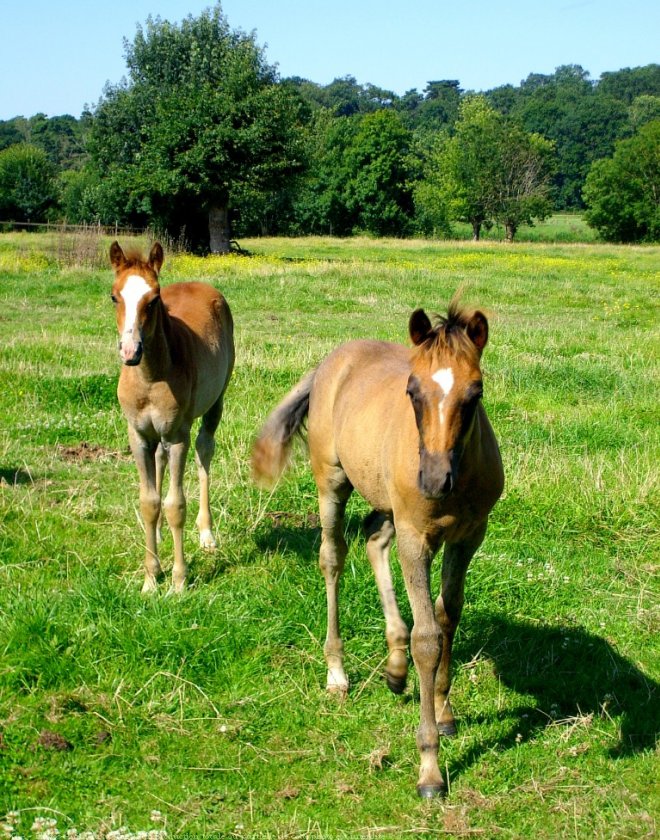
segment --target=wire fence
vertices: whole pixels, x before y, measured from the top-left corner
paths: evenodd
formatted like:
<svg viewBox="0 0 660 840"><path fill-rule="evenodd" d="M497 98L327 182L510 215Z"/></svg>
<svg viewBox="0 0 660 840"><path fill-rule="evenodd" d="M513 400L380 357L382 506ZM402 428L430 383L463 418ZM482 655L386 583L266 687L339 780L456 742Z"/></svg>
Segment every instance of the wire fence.
<svg viewBox="0 0 660 840"><path fill-rule="evenodd" d="M70 224L65 221L51 222L30 222L7 220L0 220L0 232L22 231L21 230L40 232L93 234L112 236L138 236L148 233L146 229L116 225L86 224L82 225Z"/></svg>

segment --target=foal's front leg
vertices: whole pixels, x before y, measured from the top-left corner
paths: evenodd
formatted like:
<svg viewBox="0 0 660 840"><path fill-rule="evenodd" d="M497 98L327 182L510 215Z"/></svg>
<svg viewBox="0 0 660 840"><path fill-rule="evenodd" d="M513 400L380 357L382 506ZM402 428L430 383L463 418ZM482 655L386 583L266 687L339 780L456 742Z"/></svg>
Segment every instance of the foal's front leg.
<svg viewBox="0 0 660 840"><path fill-rule="evenodd" d="M445 783L438 767L438 753L439 739L434 706L434 685L441 654L440 631L434 612L430 589L430 570L433 554L423 537L413 528L396 522L397 538L401 566L413 616L413 626L411 636L411 652L418 675L420 691L420 723L417 734L417 743L420 754L420 769L417 789L420 796L429 798L445 793Z"/></svg>
<svg viewBox="0 0 660 840"><path fill-rule="evenodd" d="M174 592L182 592L185 588L187 571L187 567L184 557L184 549L183 544L186 515L186 502L183 487L183 483L187 453L189 448L189 432L183 434L180 440L166 444L170 471L170 480L168 493L164 501L165 514L173 537L174 555L174 562L172 572L172 584Z"/></svg>
<svg viewBox="0 0 660 840"><path fill-rule="evenodd" d="M454 636L460 620L464 599L464 584L470 560L483 540L486 530L485 526L470 539L461 543L445 544L442 568L442 582L441 593L435 604L436 619L442 631L442 653L435 683L435 711L438 730L441 735L452 736L456 734L456 724L449 697L451 682L451 659Z"/></svg>
<svg viewBox="0 0 660 840"><path fill-rule="evenodd" d="M145 529L145 537L146 549L144 561L145 576L142 592L148 593L156 590L158 579L163 573L159 562L157 543L158 523L161 510L161 498L158 484L155 457L156 444L143 438L129 423L128 433L131 450L135 460L138 471L140 487L139 495L140 499L140 510Z"/></svg>
<svg viewBox="0 0 660 840"><path fill-rule="evenodd" d="M392 579L389 559L391 542L395 533L392 521L381 513L374 511L365 519L364 528L366 539L366 550L376 581L386 622L386 636L389 652L385 673L388 686L393 693L400 694L405 690L408 670L407 652L410 634L406 625L402 620L398 607Z"/></svg>

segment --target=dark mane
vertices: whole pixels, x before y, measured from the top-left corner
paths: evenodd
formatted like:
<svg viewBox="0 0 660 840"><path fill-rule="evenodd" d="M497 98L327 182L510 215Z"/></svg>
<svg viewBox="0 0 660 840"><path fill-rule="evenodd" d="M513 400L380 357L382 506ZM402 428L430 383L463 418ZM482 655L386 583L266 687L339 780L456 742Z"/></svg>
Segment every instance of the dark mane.
<svg viewBox="0 0 660 840"><path fill-rule="evenodd" d="M454 355L475 355L476 351L475 346L467 334L467 328L474 313L461 305L459 297L455 296L451 301L448 308L447 315L434 314L432 318L433 328L423 346L427 351L442 350L447 350Z"/></svg>

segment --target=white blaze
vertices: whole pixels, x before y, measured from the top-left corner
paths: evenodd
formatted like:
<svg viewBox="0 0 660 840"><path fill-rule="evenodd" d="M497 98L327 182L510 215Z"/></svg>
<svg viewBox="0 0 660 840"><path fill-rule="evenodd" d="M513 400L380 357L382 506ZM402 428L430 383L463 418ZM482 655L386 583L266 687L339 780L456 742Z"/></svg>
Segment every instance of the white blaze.
<svg viewBox="0 0 660 840"><path fill-rule="evenodd" d="M432 376L432 378L439 386L443 393L443 397L439 404L440 423L444 423L444 415L443 406L444 400L450 392L454 383L454 376L451 368L445 368L437 370Z"/></svg>
<svg viewBox="0 0 660 840"><path fill-rule="evenodd" d="M125 306L124 334L128 333L132 335L137 315L137 310L139 302L145 294L151 291L151 287L146 282L143 277L136 275L130 275L127 279L121 291Z"/></svg>
<svg viewBox="0 0 660 840"><path fill-rule="evenodd" d="M451 368L445 368L443 369L439 369L436 373L432 375L432 379L438 384L443 392L444 396L448 395L452 388L454 383L454 377Z"/></svg>

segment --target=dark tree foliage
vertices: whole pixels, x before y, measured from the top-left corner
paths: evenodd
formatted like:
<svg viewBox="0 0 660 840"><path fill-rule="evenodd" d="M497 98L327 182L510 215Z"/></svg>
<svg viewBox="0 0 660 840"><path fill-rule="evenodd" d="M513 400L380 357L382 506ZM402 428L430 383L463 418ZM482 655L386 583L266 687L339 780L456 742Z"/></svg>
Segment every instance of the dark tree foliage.
<svg viewBox="0 0 660 840"><path fill-rule="evenodd" d="M389 110L374 113L364 117L355 136L346 151L346 163L349 175L345 192L347 209L356 216L358 228L379 236L402 236L409 233L413 207L408 160L411 141L411 135L395 112Z"/></svg>
<svg viewBox="0 0 660 840"><path fill-rule="evenodd" d="M16 117L15 119L4 121L0 121L0 151L10 146L25 142L25 135L19 130Z"/></svg>
<svg viewBox="0 0 660 840"><path fill-rule="evenodd" d="M50 208L54 206L57 196L54 167L43 150L31 145L23 143L9 147L0 152L0 218L20 222L37 222L44 221Z"/></svg>
<svg viewBox="0 0 660 840"><path fill-rule="evenodd" d="M660 64L651 64L642 67L632 68L626 68L612 72L604 72L601 76L597 86L600 93L631 105L638 96L645 95L660 96Z"/></svg>
<svg viewBox="0 0 660 840"><path fill-rule="evenodd" d="M623 242L656 241L660 238L660 119L645 124L634 137L619 142L612 157L596 161L587 177L584 193L587 210L584 217L606 240Z"/></svg>
<svg viewBox="0 0 660 840"><path fill-rule="evenodd" d="M219 253L230 250L230 209L238 192L269 191L283 184L302 168L299 122L299 101L282 85L252 36L230 28L219 4L196 18L189 16L179 25L149 17L145 29L139 28L133 43L125 43L129 81L107 89L95 112L89 146L95 164L104 177L112 194L124 189L126 207L131 219L145 218L177 236L184 229L190 244Z"/></svg>
<svg viewBox="0 0 660 840"><path fill-rule="evenodd" d="M304 233L324 233L342 236L361 231L379 235L402 236L410 232L413 209L409 162L409 152L412 136L394 111L387 109L363 115L356 114L350 117L334 117L327 111L319 111L309 132L309 171L294 200L294 231Z"/></svg>
<svg viewBox="0 0 660 840"><path fill-rule="evenodd" d="M79 120L69 114L48 118L44 113L39 113L29 118L17 117L7 121L0 121L0 149L19 143L27 143L44 151L53 165L61 171L81 166L85 158L84 139L86 124L84 119Z"/></svg>
<svg viewBox="0 0 660 840"><path fill-rule="evenodd" d="M467 142L462 154L448 141L468 129L459 126L459 111L469 98L455 80L429 81L421 92L413 88L401 96L347 74L324 86L298 76L280 80L253 36L230 29L219 5L197 18L189 17L178 25L152 18L125 47L129 79L106 88L97 106L78 120L68 115L49 118L42 114L0 121L0 149L24 143L43 151L59 173L59 215L69 220L154 226L198 248L228 248L231 228L239 234L332 233L345 236L356 230L401 235L412 232L447 236L451 218L467 218L477 231L497 216L479 211L493 196L478 195L485 173L502 164L504 149L490 135L480 146ZM583 209L585 181L590 171L605 173L612 164L594 167L598 160L612 161L616 143L636 136L642 128L660 118L660 64L605 73L596 81L580 65L564 65L549 74L531 73L518 86L504 85L484 93L488 105L511 126L521 126L517 154L528 155L522 135L536 135L532 158L543 162L543 195L525 199L526 212L509 219L510 236L525 215L540 219L549 209ZM557 166L547 190L548 154L542 140L551 141ZM500 195L521 189L510 180L500 184ZM611 189L623 190L622 179L610 179ZM623 237L637 237L637 221ZM512 151L507 167L521 162ZM484 134L490 115L478 129Z"/></svg>
<svg viewBox="0 0 660 840"><path fill-rule="evenodd" d="M384 108L390 107L397 99L396 94L371 84L360 85L352 75L333 80L330 84L323 86L299 77L290 77L283 80L283 84L293 87L312 110L325 109L333 115L338 117L369 113Z"/></svg>
<svg viewBox="0 0 660 840"><path fill-rule="evenodd" d="M560 66L552 75L531 74L521 85L517 101L509 107L509 112L521 121L526 130L537 133L555 142L558 161L557 173L554 181L555 205L561 209L577 209L582 207L581 191L588 171L594 160L611 154L616 140L625 133L628 122L628 109L624 103L598 91L589 80L589 74L577 65Z"/></svg>
<svg viewBox="0 0 660 840"><path fill-rule="evenodd" d="M457 118L461 99L463 92L457 80L429 81L422 94L418 94L416 90L409 91L399 100L394 103L395 109L400 112L407 126L412 129L429 130L440 130L453 126Z"/></svg>

